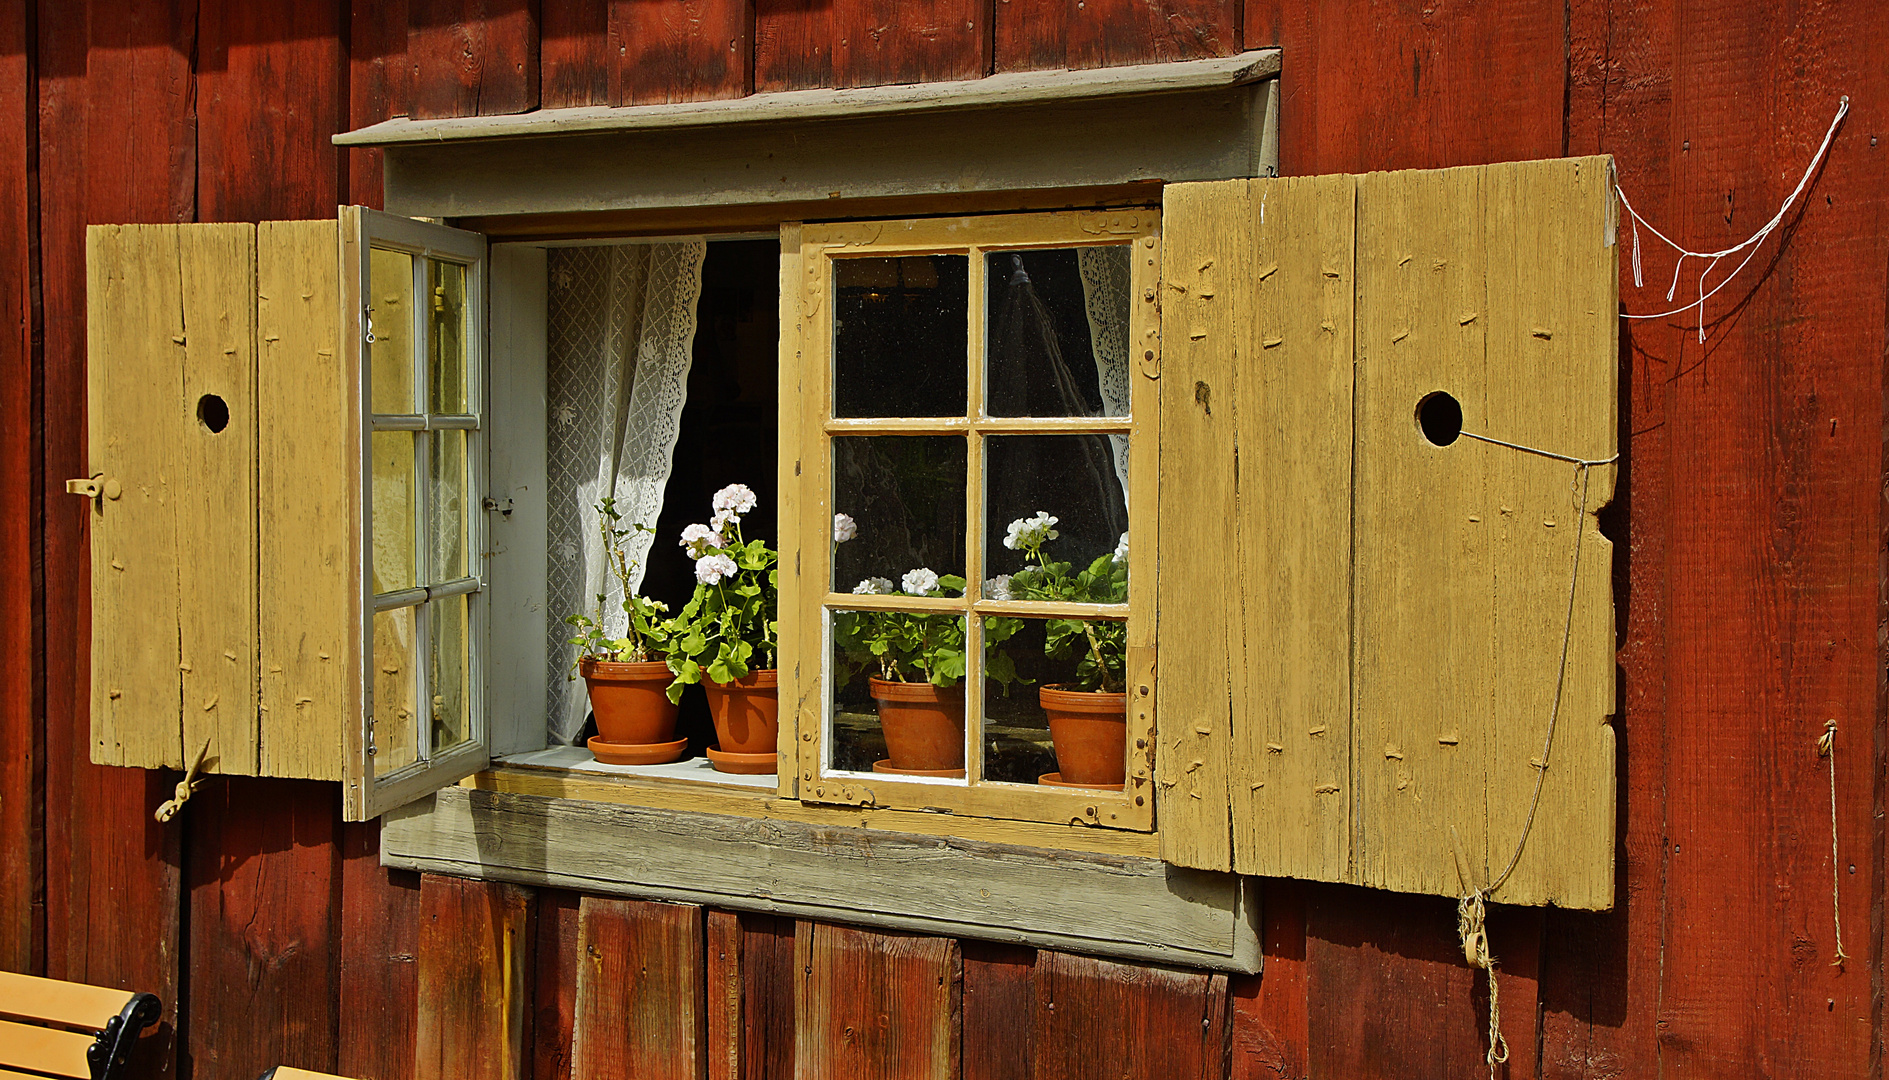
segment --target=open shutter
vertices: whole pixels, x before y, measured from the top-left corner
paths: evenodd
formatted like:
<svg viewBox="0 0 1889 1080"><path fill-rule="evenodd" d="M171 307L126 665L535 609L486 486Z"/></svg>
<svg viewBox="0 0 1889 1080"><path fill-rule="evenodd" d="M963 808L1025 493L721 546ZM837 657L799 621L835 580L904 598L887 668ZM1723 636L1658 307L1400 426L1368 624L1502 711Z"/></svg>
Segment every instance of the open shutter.
<svg viewBox="0 0 1889 1080"><path fill-rule="evenodd" d="M343 210L344 221L95 226L88 233L89 475L68 485L89 500L93 563L92 758L101 764L185 769L200 761L204 772L349 781L351 818L457 779L484 764L484 747L461 748L445 768L412 767L377 802L365 793L374 773L361 765L367 711L365 630L362 370L359 333L359 265L345 260L364 234L362 211ZM471 264L483 259L483 240L473 235L396 218L408 239L434 229Z"/></svg>
<svg viewBox="0 0 1889 1080"><path fill-rule="evenodd" d="M1611 544L1596 531L1595 512L1611 498L1615 465L1616 443L1616 258L1609 160L1592 158L1421 172L1172 185L1166 194L1161 494L1159 761L1163 855L1184 865L1450 895L1492 887L1495 900L1605 909L1612 901L1614 779Z"/></svg>

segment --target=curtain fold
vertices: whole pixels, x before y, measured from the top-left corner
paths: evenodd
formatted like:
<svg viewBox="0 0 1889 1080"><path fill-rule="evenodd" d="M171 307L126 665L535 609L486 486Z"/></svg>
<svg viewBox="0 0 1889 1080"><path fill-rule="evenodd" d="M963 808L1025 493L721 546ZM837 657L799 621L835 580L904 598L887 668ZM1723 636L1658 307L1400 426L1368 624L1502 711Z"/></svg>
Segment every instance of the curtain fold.
<svg viewBox="0 0 1889 1080"><path fill-rule="evenodd" d="M547 333L548 589L546 619L547 665L547 730L554 744L569 744L582 729L589 710L583 682L569 678L577 654L564 618L571 613L602 611L606 632L619 637L626 626L621 585L607 572L597 504L613 497L624 528L635 522L653 527L659 518L686 394L707 243L695 241L558 248L548 252ZM654 536L634 531L626 545L633 564L633 587L639 585Z"/></svg>
<svg viewBox="0 0 1889 1080"><path fill-rule="evenodd" d="M1077 248L1078 265L1104 416L1130 416L1129 334L1132 248L1125 246ZM1113 434L1109 437L1114 465L1126 503L1128 488L1129 439L1127 435Z"/></svg>

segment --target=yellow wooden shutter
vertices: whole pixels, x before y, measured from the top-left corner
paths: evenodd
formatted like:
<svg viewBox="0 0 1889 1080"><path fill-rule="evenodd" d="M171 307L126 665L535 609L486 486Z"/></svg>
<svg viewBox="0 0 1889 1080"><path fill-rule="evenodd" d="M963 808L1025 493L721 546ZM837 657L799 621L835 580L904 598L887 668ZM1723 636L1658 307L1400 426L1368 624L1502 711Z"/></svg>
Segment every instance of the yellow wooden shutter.
<svg viewBox="0 0 1889 1080"><path fill-rule="evenodd" d="M1614 484L1616 454L1616 258L1609 160L1592 158L1435 171L1174 185L1166 196L1160 562L1159 819L1165 857L1185 865L1450 895L1495 885L1494 900L1600 909L1611 905L1614 785L1611 548L1594 523ZM1462 434L1437 446L1419 424L1419 404L1440 391L1459 404Z"/></svg>

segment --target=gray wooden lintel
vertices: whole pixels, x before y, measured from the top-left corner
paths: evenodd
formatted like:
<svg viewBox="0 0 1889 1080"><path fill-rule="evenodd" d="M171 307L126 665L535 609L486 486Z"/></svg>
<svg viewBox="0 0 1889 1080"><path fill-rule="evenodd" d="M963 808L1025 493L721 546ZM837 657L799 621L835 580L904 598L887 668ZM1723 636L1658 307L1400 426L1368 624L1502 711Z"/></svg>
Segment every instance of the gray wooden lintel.
<svg viewBox="0 0 1889 1080"><path fill-rule="evenodd" d="M1065 191L1131 184L1264 176L1277 173L1275 79L1200 88L899 113L802 118L791 113L768 121L683 128L640 128L572 134L396 143L385 148L385 205L390 211L414 216L451 218L600 211L705 208L1004 192Z"/></svg>
<svg viewBox="0 0 1889 1080"><path fill-rule="evenodd" d="M603 894L694 903L947 936L999 941L1187 967L1256 972L1260 964L1255 886L1239 876L1174 868L1158 860L1017 847L928 836L763 819L689 813L452 787L384 816L380 845L383 864L407 869Z"/></svg>

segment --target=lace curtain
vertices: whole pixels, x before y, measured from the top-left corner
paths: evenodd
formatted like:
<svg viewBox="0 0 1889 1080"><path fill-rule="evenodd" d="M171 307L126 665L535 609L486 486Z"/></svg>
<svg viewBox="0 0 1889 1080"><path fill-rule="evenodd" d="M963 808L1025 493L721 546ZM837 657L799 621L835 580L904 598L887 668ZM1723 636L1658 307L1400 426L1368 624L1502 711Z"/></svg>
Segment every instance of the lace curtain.
<svg viewBox="0 0 1889 1080"><path fill-rule="evenodd" d="M548 503L547 728L554 744L569 744L582 729L589 710L584 684L569 677L576 654L564 616L576 611L596 612L600 593L606 631L619 637L625 628L621 585L606 572L597 503L612 496L624 523L657 523L686 395L706 245L705 241L554 248L547 257L547 499ZM653 536L636 532L627 543L637 586Z"/></svg>
<svg viewBox="0 0 1889 1080"><path fill-rule="evenodd" d="M1085 247L1076 250L1104 416L1130 416L1129 367L1128 363L1132 249L1126 245ZM1109 434L1114 466L1126 501L1128 489L1128 436L1123 434Z"/></svg>

